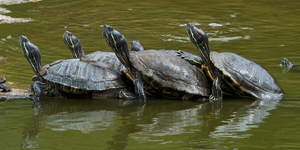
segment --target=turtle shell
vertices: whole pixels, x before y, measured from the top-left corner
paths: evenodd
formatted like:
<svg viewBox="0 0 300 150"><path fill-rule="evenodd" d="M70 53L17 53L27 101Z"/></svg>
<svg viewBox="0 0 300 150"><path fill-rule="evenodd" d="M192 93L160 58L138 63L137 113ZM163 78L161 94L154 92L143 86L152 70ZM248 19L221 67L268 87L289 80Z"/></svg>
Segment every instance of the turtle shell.
<svg viewBox="0 0 300 150"><path fill-rule="evenodd" d="M211 59L214 64L222 74L223 81L225 81L231 88L235 90L238 95L242 97L253 97L261 99L275 99L281 97L283 92L278 82L268 71L258 64L254 62L236 54L232 53L223 53L211 52Z"/></svg>
<svg viewBox="0 0 300 150"><path fill-rule="evenodd" d="M79 94L86 93L93 91L102 91L110 89L122 88L127 87L122 80L120 73L113 69L106 67L107 64L99 62L95 62L95 63L80 61L80 59L69 59L67 60L57 61L50 65L46 73L43 77L44 79L49 81L55 83L55 85L58 89L68 93L75 93Z"/></svg>
<svg viewBox="0 0 300 150"><path fill-rule="evenodd" d="M86 59L87 58L91 60L103 62L109 62L113 64L113 68L118 71L125 70L125 67L124 66L119 60L115 54L116 53L110 52L105 52L98 51L94 52L90 54L86 55Z"/></svg>
<svg viewBox="0 0 300 150"><path fill-rule="evenodd" d="M181 96L187 94L199 95L204 96L210 96L211 92L210 86L205 76L195 67L190 64L186 61L178 57L174 57L174 56L167 53L154 50L147 50L143 51L131 51L129 57L130 61L134 68L138 70L143 74L143 78L144 82L148 84L147 86L151 87L152 89L156 89L157 93L154 94L157 94L173 96Z"/></svg>

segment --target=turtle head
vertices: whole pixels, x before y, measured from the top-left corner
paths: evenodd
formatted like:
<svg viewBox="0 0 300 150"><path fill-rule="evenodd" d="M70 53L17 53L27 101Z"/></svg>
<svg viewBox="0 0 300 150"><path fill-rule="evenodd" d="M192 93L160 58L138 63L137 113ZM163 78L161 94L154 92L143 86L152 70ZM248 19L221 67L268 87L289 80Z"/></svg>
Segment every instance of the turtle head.
<svg viewBox="0 0 300 150"><path fill-rule="evenodd" d="M107 44L110 46L118 58L121 62L127 69L130 68L129 53L127 42L125 37L119 32L112 27L107 25L105 25L103 29L103 35Z"/></svg>
<svg viewBox="0 0 300 150"><path fill-rule="evenodd" d="M209 59L210 53L209 45L208 41L208 37L206 33L202 30L198 28L193 24L192 23L188 23L186 27L186 32L189 36L191 42L198 48L199 52L200 55L202 59L207 60Z"/></svg>
<svg viewBox="0 0 300 150"><path fill-rule="evenodd" d="M127 42L125 37L119 32L112 27L111 26L105 25L103 29L103 35L106 41L106 42L111 48L116 49L117 49L121 47L126 47L128 48Z"/></svg>
<svg viewBox="0 0 300 150"><path fill-rule="evenodd" d="M283 74L284 73L289 72L289 71L292 67L293 65L288 59L284 58L283 57L281 64L280 65L282 69Z"/></svg>
<svg viewBox="0 0 300 150"><path fill-rule="evenodd" d="M283 58L281 64L280 65L281 67L285 67L289 69L290 68L294 65L288 60L289 59Z"/></svg>
<svg viewBox="0 0 300 150"><path fill-rule="evenodd" d="M143 51L144 49L142 45L141 45L139 41L136 41L134 39L131 43L131 51Z"/></svg>
<svg viewBox="0 0 300 150"><path fill-rule="evenodd" d="M21 35L19 39L19 44L21 47L22 48L23 56L26 58L35 74L39 76L39 72L42 66L41 58L41 54L39 48L37 46L30 42L26 36Z"/></svg>
<svg viewBox="0 0 300 150"><path fill-rule="evenodd" d="M71 32L67 31L65 31L63 35L63 40L65 44L69 49L71 52L73 56L73 58L80 58L85 56L85 54L84 54L80 40L74 36Z"/></svg>

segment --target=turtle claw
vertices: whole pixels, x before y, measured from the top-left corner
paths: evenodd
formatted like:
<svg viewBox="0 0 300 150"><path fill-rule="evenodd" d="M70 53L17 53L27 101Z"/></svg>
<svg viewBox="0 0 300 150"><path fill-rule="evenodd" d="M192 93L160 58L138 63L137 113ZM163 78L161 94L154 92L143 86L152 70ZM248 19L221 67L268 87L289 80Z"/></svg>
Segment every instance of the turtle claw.
<svg viewBox="0 0 300 150"><path fill-rule="evenodd" d="M29 100L30 99L34 102L39 101L39 97L35 96L34 94L30 94L29 96Z"/></svg>
<svg viewBox="0 0 300 150"><path fill-rule="evenodd" d="M0 84L0 92L11 92L12 91L10 87L6 86L7 85Z"/></svg>
<svg viewBox="0 0 300 150"><path fill-rule="evenodd" d="M185 53L183 51L179 50L177 51L176 52L178 57L180 57L184 59L184 56L181 56Z"/></svg>

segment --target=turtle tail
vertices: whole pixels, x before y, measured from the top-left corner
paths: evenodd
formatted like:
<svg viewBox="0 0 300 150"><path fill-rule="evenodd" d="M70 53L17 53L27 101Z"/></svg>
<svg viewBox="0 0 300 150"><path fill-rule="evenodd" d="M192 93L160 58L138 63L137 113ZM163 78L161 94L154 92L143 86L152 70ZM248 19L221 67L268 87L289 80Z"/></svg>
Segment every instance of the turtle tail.
<svg viewBox="0 0 300 150"><path fill-rule="evenodd" d="M131 43L131 51L143 51L144 50L143 46L138 42L140 41L136 41L134 39Z"/></svg>

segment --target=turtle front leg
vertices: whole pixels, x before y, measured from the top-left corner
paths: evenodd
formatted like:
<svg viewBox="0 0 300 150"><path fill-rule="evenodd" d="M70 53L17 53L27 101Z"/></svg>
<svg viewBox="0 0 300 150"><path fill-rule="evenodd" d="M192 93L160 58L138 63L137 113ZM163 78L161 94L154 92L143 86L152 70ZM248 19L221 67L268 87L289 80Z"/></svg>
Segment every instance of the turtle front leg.
<svg viewBox="0 0 300 150"><path fill-rule="evenodd" d="M115 97L117 98L132 99L136 99L137 98L136 94L133 93L125 89L121 89L116 93Z"/></svg>
<svg viewBox="0 0 300 150"><path fill-rule="evenodd" d="M132 71L131 74L132 72L133 81L135 88L135 93L137 94L138 98L142 100L146 100L146 96L144 92L143 81L143 79L141 73L137 71Z"/></svg>
<svg viewBox="0 0 300 150"><path fill-rule="evenodd" d="M212 88L212 93L209 97L209 101L212 102L222 101L223 97L222 90L221 90L219 77L218 77L213 81Z"/></svg>
<svg viewBox="0 0 300 150"><path fill-rule="evenodd" d="M197 68L201 68L201 67L203 63L203 62L202 58L192 54L185 52L181 50L177 50L179 51L176 51L178 57L179 57L185 60L191 64L197 67Z"/></svg>
<svg viewBox="0 0 300 150"><path fill-rule="evenodd" d="M0 92L10 92L11 91L10 87L7 86L3 84L0 84Z"/></svg>
<svg viewBox="0 0 300 150"><path fill-rule="evenodd" d="M45 95L56 96L57 96L61 94L54 86L53 83L46 82L46 83L39 81L34 81L31 85L31 90L34 92L32 93L34 94L30 95L30 99L32 99L34 101L41 100L39 99Z"/></svg>

